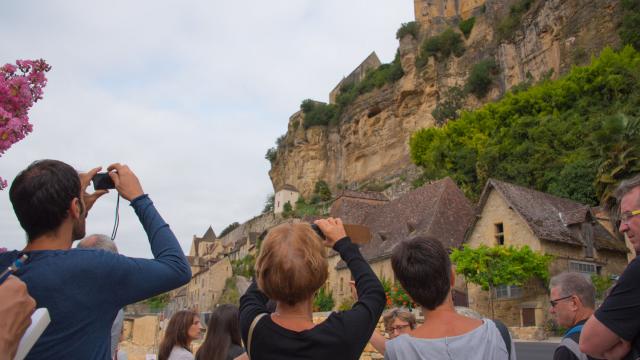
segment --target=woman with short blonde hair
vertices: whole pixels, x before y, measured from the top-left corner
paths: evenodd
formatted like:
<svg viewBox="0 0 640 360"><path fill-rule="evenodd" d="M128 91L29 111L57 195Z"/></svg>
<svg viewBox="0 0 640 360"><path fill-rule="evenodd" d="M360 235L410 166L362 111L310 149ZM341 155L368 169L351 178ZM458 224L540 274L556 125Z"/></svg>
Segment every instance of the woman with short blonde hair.
<svg viewBox="0 0 640 360"><path fill-rule="evenodd" d="M321 240L308 224L284 224L274 228L269 232L262 245L255 267L258 286L268 298L292 305L309 298L324 284L328 276L328 266L325 248Z"/></svg>
<svg viewBox="0 0 640 360"><path fill-rule="evenodd" d="M353 360L358 359L374 330L385 303L385 293L380 282L360 253L358 247L347 237L341 220L329 218L315 222L325 237L324 241L313 231L309 224L282 224L270 230L262 245L256 263L256 278L240 301L240 317L242 336L251 360L290 359L310 359ZM328 269L325 247L331 247L338 252L349 268L357 284L359 301L349 310L332 314L322 323L314 324L312 320L312 307L314 295L327 279ZM268 315L266 305L270 298L276 302L276 311Z"/></svg>

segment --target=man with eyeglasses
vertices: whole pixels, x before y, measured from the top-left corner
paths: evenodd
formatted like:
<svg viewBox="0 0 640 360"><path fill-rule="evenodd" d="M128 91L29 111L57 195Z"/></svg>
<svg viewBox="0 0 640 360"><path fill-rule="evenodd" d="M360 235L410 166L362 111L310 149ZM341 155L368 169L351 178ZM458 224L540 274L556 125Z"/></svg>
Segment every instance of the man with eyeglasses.
<svg viewBox="0 0 640 360"><path fill-rule="evenodd" d="M581 351L580 352L578 343L583 326L589 317L593 314L595 305L595 289L591 282L584 275L573 272L564 272L552 278L550 282L550 307L549 311L558 325L568 329L564 335L560 344L555 350L553 360L580 360L591 359Z"/></svg>
<svg viewBox="0 0 640 360"><path fill-rule="evenodd" d="M586 323L580 337L580 350L585 353L597 358L616 359L635 359L640 358L640 343L639 339L640 329L640 261L636 256L628 265L604 303ZM640 174L621 183L615 193L620 213L619 231L624 234L633 246L636 254L640 251L640 211Z"/></svg>

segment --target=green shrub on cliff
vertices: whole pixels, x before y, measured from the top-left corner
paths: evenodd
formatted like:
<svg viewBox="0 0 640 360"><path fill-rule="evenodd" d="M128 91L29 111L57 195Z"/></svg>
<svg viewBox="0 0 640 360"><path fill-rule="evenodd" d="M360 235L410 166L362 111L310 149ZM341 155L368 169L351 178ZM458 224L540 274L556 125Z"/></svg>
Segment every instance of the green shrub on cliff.
<svg viewBox="0 0 640 360"><path fill-rule="evenodd" d="M521 24L523 15L528 11L532 4L533 4L534 0L520 0L511 6L509 14L501 19L497 26L498 41L508 40L512 40L513 36L517 29Z"/></svg>
<svg viewBox="0 0 640 360"><path fill-rule="evenodd" d="M463 54L465 50L463 41L459 33L448 27L445 31L438 35L427 38L423 41L420 51L416 59L416 68L422 68L428 61L429 57L434 56L441 60L445 59L452 55L459 57Z"/></svg>
<svg viewBox="0 0 640 360"><path fill-rule="evenodd" d="M414 39L418 39L418 38L420 27L419 23L415 21L410 21L412 22L402 23L400 28L397 30L396 35L396 39L401 40L407 35L411 35Z"/></svg>
<svg viewBox="0 0 640 360"><path fill-rule="evenodd" d="M619 34L623 43L633 46L636 50L640 50L640 1L636 0L622 0L623 18L622 23L619 30Z"/></svg>
<svg viewBox="0 0 640 360"><path fill-rule="evenodd" d="M459 23L459 27L461 31L467 39L468 39L473 28L476 20L475 16L470 18Z"/></svg>
<svg viewBox="0 0 640 360"><path fill-rule="evenodd" d="M482 60L473 66L468 77L466 87L467 91L474 94L479 100L485 97L498 74L499 69L494 59L491 58Z"/></svg>
<svg viewBox="0 0 640 360"><path fill-rule="evenodd" d="M442 126L447 120L454 120L458 118L460 110L464 104L464 100L466 96L466 92L461 87L455 86L450 88L445 92L442 100L437 105L435 109L431 113L435 120L437 125Z"/></svg>
<svg viewBox="0 0 640 360"><path fill-rule="evenodd" d="M622 166L626 169L640 169L637 153L640 142L640 131L635 130L640 117L640 53L630 46L618 52L606 48L589 66L575 67L566 76L554 81L545 81L520 92L506 94L502 100L488 104L474 111L462 113L460 119L449 122L441 128L425 128L413 134L410 141L410 151L413 162L423 168L425 179L436 179L451 176L470 198L477 198L488 178L493 177L539 190L593 204L597 203L608 191L606 181L613 178L617 181L621 175L615 170ZM622 125L609 126L611 122Z"/></svg>
<svg viewBox="0 0 640 360"><path fill-rule="evenodd" d="M337 110L335 105L318 102L306 98L302 103L300 107L304 114L304 127L306 129L312 126L326 126L335 121L337 117Z"/></svg>

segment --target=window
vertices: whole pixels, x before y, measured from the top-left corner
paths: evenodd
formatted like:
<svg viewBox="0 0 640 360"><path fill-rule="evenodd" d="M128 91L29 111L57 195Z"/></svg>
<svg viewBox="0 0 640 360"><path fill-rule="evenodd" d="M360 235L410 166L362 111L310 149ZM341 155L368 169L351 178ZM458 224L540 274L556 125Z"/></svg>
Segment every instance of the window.
<svg viewBox="0 0 640 360"><path fill-rule="evenodd" d="M599 274L598 267L596 264L586 262L570 261L569 264L569 269L572 271L587 274Z"/></svg>
<svg viewBox="0 0 640 360"><path fill-rule="evenodd" d="M522 296L522 288L518 286L514 285L502 285L495 288L496 298L497 299L506 299L517 298Z"/></svg>
<svg viewBox="0 0 640 360"><path fill-rule="evenodd" d="M495 226L495 237L498 244L499 245L504 245L504 228L503 223L496 223Z"/></svg>

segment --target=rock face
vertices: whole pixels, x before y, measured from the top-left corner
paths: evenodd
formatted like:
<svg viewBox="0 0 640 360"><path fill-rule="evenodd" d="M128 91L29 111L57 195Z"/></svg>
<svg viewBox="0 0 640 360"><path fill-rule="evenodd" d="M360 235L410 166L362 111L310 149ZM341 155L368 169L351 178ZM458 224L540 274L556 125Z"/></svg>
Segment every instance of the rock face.
<svg viewBox="0 0 640 360"><path fill-rule="evenodd" d="M466 96L464 109L472 109L499 98L513 86L524 81L534 82L546 77L556 78L570 69L573 64L584 64L604 47L619 45L617 30L622 15L618 0L536 0L519 20L516 31L505 38L498 38L497 26L508 14L511 6L524 0L461 0L453 16L445 12L443 17L426 17L416 8L416 15L422 24L418 41L409 35L400 40L399 48L404 75L399 81L359 96L343 113L337 126L316 126L306 129L302 126L304 114L298 112L291 116L287 132L277 151L277 155L269 173L276 190L288 183L295 186L306 199L311 195L316 181L325 180L334 192L337 187L355 188L364 183L388 184L416 172L410 160L408 143L412 133L421 128L435 126L435 121L431 113L442 99L447 89L453 86L464 86L470 70L474 64L483 59L493 58L500 67L500 74L486 97L478 100L472 95ZM416 69L415 62L422 38L439 33L450 26L457 30L457 24L461 18L476 17L475 25L465 44L465 53L459 58L452 56L440 62L431 57L424 69ZM422 6L422 0L414 0L415 6Z"/></svg>

